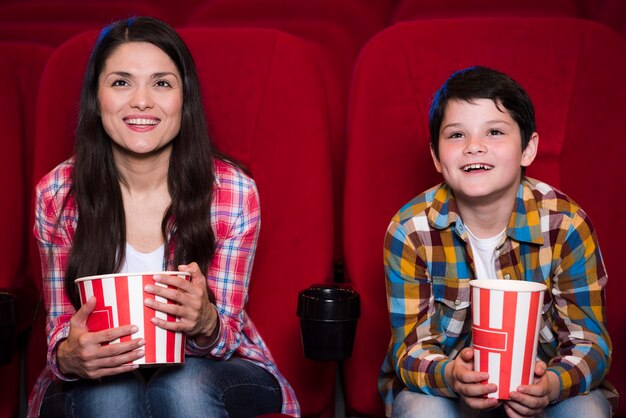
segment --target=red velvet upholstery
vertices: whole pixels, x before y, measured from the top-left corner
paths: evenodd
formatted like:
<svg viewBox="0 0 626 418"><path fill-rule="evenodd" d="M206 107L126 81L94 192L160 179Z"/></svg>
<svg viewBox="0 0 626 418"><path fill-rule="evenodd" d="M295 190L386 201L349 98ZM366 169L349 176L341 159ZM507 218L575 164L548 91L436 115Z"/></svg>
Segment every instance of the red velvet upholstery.
<svg viewBox="0 0 626 418"><path fill-rule="evenodd" d="M325 82L325 93L328 100L332 159L334 208L336 232L334 241L335 261L342 260L342 251L341 222L343 210L344 169L345 153L345 126L348 88L353 66L361 44L384 26L391 5L379 1L368 4L353 0L338 2L331 2L315 0L208 0L195 9L187 21L187 26L234 27L267 27L281 30L310 41Z"/></svg>
<svg viewBox="0 0 626 418"><path fill-rule="evenodd" d="M0 290L13 294L15 298L17 332L21 334L27 331L31 325L35 306L36 293L26 280L27 217L28 191L29 186L27 173L30 166L26 159L26 147L32 143L34 134L32 119L40 76L51 49L42 46L26 43L0 43L0 79L7 81L0 92L0 124L3 128L1 143L3 162L0 166L0 189L4 191L5 198L0 208L1 228L6 239L0 240ZM10 382L0 393L0 418L17 416L19 403L19 364L21 353L14 344L15 350L9 364L0 365L0 374L5 382Z"/></svg>
<svg viewBox="0 0 626 418"><path fill-rule="evenodd" d="M584 17L599 22L608 26L619 33L622 37L626 38L626 3L622 0L578 0Z"/></svg>
<svg viewBox="0 0 626 418"><path fill-rule="evenodd" d="M510 0L506 1L492 0L469 1L463 0L441 0L437 1L423 0L399 0L392 14L391 22L438 18L503 17L581 17L581 12L576 0L553 0L549 1L539 0Z"/></svg>
<svg viewBox="0 0 626 418"><path fill-rule="evenodd" d="M349 31L362 43L366 42L369 38L386 25L392 2L391 0L364 1L360 0L300 0L296 1L290 0L207 0L202 3L191 13L190 18L195 19L195 16L211 17L215 21L226 21L234 19L264 20L290 20L296 22L315 20L322 20L335 23Z"/></svg>
<svg viewBox="0 0 626 418"><path fill-rule="evenodd" d="M301 40L280 32L270 30L198 29L181 29L180 32L192 51L199 71L205 108L211 129L218 147L247 166L257 182L262 206L262 226L252 275L248 311L271 350L281 370L295 389L304 412L308 415L329 414L333 407L336 364L316 362L304 359L296 310L298 292L313 283L327 281L331 274L332 251L332 205L327 111L322 80L313 57ZM43 78L37 111L37 137L35 177L39 177L71 154L72 135L76 105L83 69L96 33L87 33L64 44L51 57Z"/></svg>
<svg viewBox="0 0 626 418"><path fill-rule="evenodd" d="M423 20L397 24L376 36L363 50L354 73L349 108L344 234L347 275L361 295L362 314L352 357L344 363L347 413L362 416L383 415L383 405L376 389L377 376L390 336L386 305L382 252L384 235L390 219L399 208L413 197L440 181L430 157L427 112L434 92L453 71L473 65L483 65L503 71L524 85L535 105L539 135L539 155L527 173L562 189L581 204L591 216L597 231L609 275L607 316L614 347L611 381L626 394L626 362L621 354L626 344L626 314L621 306L626 287L622 278L626 276L626 266L622 261L619 231L626 229L623 209L626 204L624 177L620 172L626 145L619 137L626 129L626 116L623 104L626 100L626 47L623 40L600 24L574 19L518 19Z"/></svg>
<svg viewBox="0 0 626 418"><path fill-rule="evenodd" d="M0 41L8 41L19 42L23 41L43 44L55 47L66 41L72 37L86 30L97 29L103 25L99 24L81 22L61 23L47 22L0 22Z"/></svg>
<svg viewBox="0 0 626 418"><path fill-rule="evenodd" d="M96 2L92 1L79 2L70 0L50 1L37 0L31 2L27 1L15 3L0 4L0 40L9 41L27 41L40 43L56 47L70 38L84 31L100 28L104 25L115 20L140 15L147 15L160 18L171 23L169 15L164 13L158 8L152 6L149 2L119 1Z"/></svg>
<svg viewBox="0 0 626 418"><path fill-rule="evenodd" d="M176 1L166 0L137 0L125 1L115 0L106 2L98 0L6 0L0 2L13 5L18 3L26 5L16 7L20 9L42 4L46 7L52 7L60 3L64 7L71 5L78 5L77 11L70 11L69 16L78 17L79 22L88 19L93 19L92 15L88 16L82 15L78 10L93 5L100 8L111 3L113 9L117 8L121 6L123 10L133 10L135 14L140 14L145 15L146 13L163 18L173 25L178 25L184 22L193 8L206 0L180 0ZM101 16L109 16L111 9L105 11ZM101 26L107 21L100 21ZM21 13L19 11L11 13ZM15 7L11 6L12 11Z"/></svg>
<svg viewBox="0 0 626 418"><path fill-rule="evenodd" d="M84 23L91 22L101 26L111 21L138 15L147 15L167 19L167 16L161 16L158 9L151 6L149 2L123 1L115 0L103 2L91 1L80 2L59 0L54 2L48 1L18 2L0 5L0 22L9 22L48 23L52 22L59 23Z"/></svg>

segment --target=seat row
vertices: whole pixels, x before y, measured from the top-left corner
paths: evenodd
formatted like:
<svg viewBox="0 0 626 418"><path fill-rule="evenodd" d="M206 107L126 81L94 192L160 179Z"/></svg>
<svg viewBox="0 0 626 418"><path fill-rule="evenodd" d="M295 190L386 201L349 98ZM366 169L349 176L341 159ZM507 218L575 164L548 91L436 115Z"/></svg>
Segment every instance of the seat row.
<svg viewBox="0 0 626 418"><path fill-rule="evenodd" d="M128 1L113 0L105 2L94 1L78 2L74 0L32 0L19 2L7 0L0 5L0 40L30 41L55 47L81 31L99 28L106 22L134 15L151 15L162 19L178 27L257 27L278 29L309 41L317 56L330 108L330 122L333 172L336 179L334 192L336 237L334 258L337 262L342 259L341 233L342 201L342 163L345 159L345 125L348 93L352 71L360 50L373 36L393 24L404 21L461 18L494 17L568 17L595 20L607 24L626 37L626 5L619 0L555 0L548 2L540 0L484 1L446 0L439 2L423 0L298 0L184 0L179 2L138 0Z"/></svg>
<svg viewBox="0 0 626 418"><path fill-rule="evenodd" d="M323 46L275 29L180 28L198 66L206 115L218 148L245 164L257 182L263 209L263 225L252 275L248 311L269 346L279 367L296 391L305 416L332 416L334 412L335 377L338 368L342 375L346 412L349 416L383 416L383 404L376 391L376 378L389 338L382 260L382 243L388 221L403 203L441 180L432 168L428 143L427 109L433 93L452 71L472 65L489 66L508 73L525 87L535 104L541 141L539 156L527 173L566 191L589 212L597 230L610 278L607 296L607 316L616 354L626 342L620 333L626 317L619 304L624 288L619 279L626 271L620 260L618 235L612 232L624 226L624 178L619 171L624 144L617 135L626 130L625 103L626 45L623 38L598 23L570 18L479 18L403 22L381 31L360 49L345 97L336 81L332 58ZM37 304L41 280L39 261L31 230L33 222L33 186L42 175L71 155L81 78L97 32L86 31L55 48L24 43L0 43L0 75L11 82L0 93L0 122L6 128L1 145L6 155L0 178L10 200L1 206L2 229L9 232L0 249L1 288L15 294L18 311L18 330L29 335L28 345L17 350L9 364L0 366L0 373L18 379L20 358L25 366L24 391L29 392L45 361L44 311ZM361 295L361 314L351 358L339 364L304 359L296 310L298 292L312 284L333 282L333 269L338 260L344 263L345 280ZM0 418L17 415L18 384L0 392ZM615 354L610 376L620 377L626 370L626 360ZM626 382L612 382L626 394ZM617 412L626 417L626 407Z"/></svg>
<svg viewBox="0 0 626 418"><path fill-rule="evenodd" d="M513 0L505 2L494 0L471 1L447 0L436 2L425 0L378 0L374 2L361 0L301 0L297 2L286 0L184 0L173 3L165 0L136 0L126 1L112 0L105 3L97 1L52 0L1 0L0 5L0 20L5 22L82 23L95 20L99 23L104 18L119 18L121 14L133 13L151 15L161 18L176 26L192 24L241 19L252 21L282 19L307 19L330 20L361 34L381 30L381 25L387 26L398 22L417 19L498 16L580 17L601 22L621 32L624 28L624 14L626 10L621 0L553 0L549 2L538 0Z"/></svg>

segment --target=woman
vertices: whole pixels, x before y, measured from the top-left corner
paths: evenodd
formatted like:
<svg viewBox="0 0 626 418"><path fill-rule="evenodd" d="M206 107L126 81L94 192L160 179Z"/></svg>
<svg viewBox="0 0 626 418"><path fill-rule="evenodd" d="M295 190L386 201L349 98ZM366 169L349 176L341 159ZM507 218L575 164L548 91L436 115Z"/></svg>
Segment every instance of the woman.
<svg viewBox="0 0 626 418"><path fill-rule="evenodd" d="M250 416L273 412L300 415L293 390L278 371L265 344L244 311L249 277L259 229L258 195L253 180L211 148L199 93L199 83L191 55L174 29L155 19L143 17L114 23L102 31L89 60L83 85L74 157L55 168L38 183L35 231L41 254L47 312L48 363L31 397L28 415L101 416L201 416L205 417ZM109 345L101 345L137 331L132 325L90 333L84 323L96 304L93 298L81 307L74 282L79 277L116 272L160 271L177 270L191 273L191 283L173 276L155 277L155 281L174 286L176 290L153 286L145 291L177 302L171 305L146 298L146 306L179 317L182 321L167 323L154 317L155 326L184 333L187 337L185 365L153 369L139 369L131 362L143 356L141 338Z"/></svg>

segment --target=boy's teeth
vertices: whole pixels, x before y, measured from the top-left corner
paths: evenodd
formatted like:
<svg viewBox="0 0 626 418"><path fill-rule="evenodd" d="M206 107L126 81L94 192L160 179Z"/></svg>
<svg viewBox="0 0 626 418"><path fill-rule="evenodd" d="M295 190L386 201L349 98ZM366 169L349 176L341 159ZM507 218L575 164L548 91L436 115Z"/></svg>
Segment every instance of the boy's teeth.
<svg viewBox="0 0 626 418"><path fill-rule="evenodd" d="M480 164L472 164L467 166L466 165L463 169L467 172L471 170L483 169L486 170L491 170L492 168L491 166Z"/></svg>

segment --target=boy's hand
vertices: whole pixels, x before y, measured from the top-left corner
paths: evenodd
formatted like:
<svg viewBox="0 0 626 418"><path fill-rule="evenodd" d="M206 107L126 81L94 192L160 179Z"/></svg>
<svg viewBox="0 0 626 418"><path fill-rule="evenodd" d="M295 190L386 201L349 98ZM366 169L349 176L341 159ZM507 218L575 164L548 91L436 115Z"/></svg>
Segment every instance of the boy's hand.
<svg viewBox="0 0 626 418"><path fill-rule="evenodd" d="M498 399L484 397L489 393L497 392L497 386L494 384L486 384L481 383L488 380L488 374L483 372L478 372L473 370L473 361L474 353L472 348L465 348L459 354L445 370L445 378L448 384L461 398L471 408L477 410L490 409L496 407L499 403Z"/></svg>
<svg viewBox="0 0 626 418"><path fill-rule="evenodd" d="M542 361L537 361L535 368L535 377L534 384L519 386L516 391L510 392L509 396L510 400L506 401L504 407L507 414L510 418L533 417L540 415L545 407L553 400L557 398L559 385L558 377L552 372L548 372L546 364Z"/></svg>

